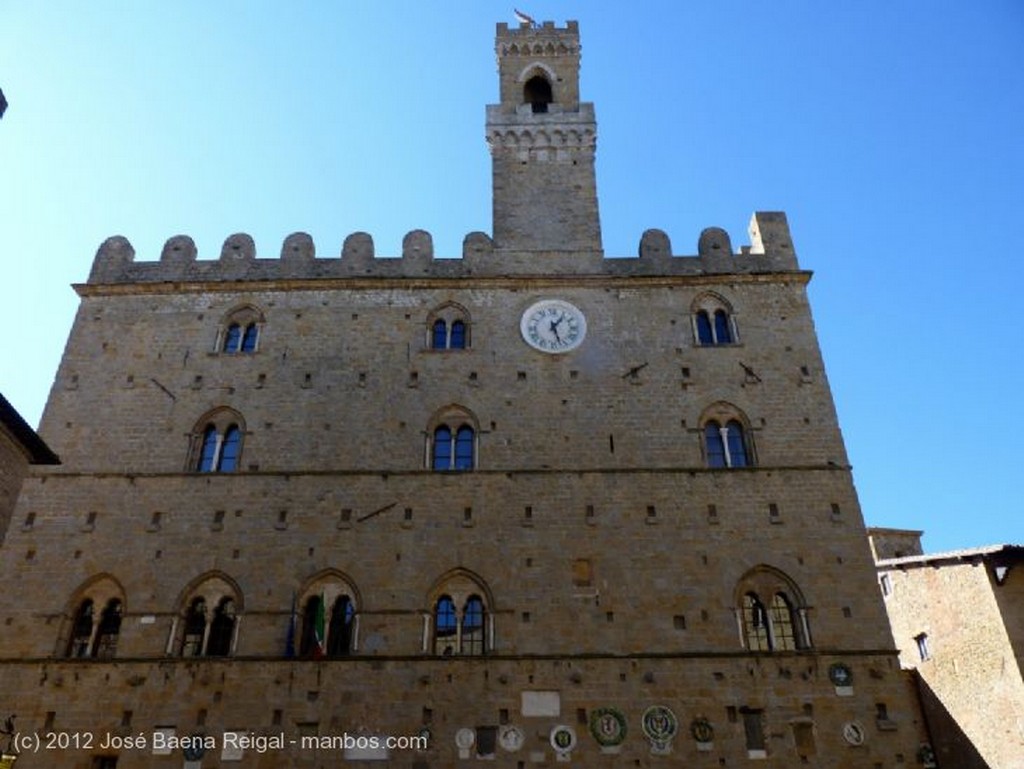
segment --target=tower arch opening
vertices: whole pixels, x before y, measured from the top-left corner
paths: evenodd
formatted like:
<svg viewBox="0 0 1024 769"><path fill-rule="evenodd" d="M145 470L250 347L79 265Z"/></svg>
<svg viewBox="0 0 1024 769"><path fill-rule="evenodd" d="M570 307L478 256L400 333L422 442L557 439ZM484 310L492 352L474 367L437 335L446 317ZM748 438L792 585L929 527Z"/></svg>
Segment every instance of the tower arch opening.
<svg viewBox="0 0 1024 769"><path fill-rule="evenodd" d="M543 75L539 74L535 74L527 80L524 86L524 102L531 105L531 109L534 114L542 114L548 112L548 106L553 100L553 96L551 83L549 79Z"/></svg>

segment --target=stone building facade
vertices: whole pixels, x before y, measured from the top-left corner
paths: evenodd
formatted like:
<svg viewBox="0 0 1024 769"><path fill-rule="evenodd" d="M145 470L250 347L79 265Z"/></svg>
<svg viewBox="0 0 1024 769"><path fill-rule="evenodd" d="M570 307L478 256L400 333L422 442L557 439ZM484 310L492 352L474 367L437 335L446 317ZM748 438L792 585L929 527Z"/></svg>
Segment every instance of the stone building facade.
<svg viewBox="0 0 1024 769"><path fill-rule="evenodd" d="M943 766L1021 769L1024 765L1024 680L1021 673L1024 656L1024 546L1000 545L925 555L920 544L921 531L870 528L870 534L881 589L903 667L917 671L925 713L935 738L934 748Z"/></svg>
<svg viewBox="0 0 1024 769"><path fill-rule="evenodd" d="M317 258L309 235L290 235L277 259L257 258L251 237L231 235L217 260L199 260L189 237L171 238L157 262L136 261L128 240L110 237L96 256L40 428L65 463L27 478L2 560L0 669L22 732L80 742L37 754L22 745L24 767L333 767L363 761L406 769L480 765L516 768L562 762L585 766L901 767L915 764L925 734L891 639L806 294L810 273L799 267L784 213L755 213L748 245L735 251L724 229L705 229L692 256L676 256L664 231L643 232L637 258L604 258L594 173L594 105L578 100L579 30L571 23L496 29L500 103L488 108L486 129L494 170L494 232L467 235L461 259L435 259L429 233L409 232L399 258L377 259L368 233L350 235L339 257Z"/></svg>

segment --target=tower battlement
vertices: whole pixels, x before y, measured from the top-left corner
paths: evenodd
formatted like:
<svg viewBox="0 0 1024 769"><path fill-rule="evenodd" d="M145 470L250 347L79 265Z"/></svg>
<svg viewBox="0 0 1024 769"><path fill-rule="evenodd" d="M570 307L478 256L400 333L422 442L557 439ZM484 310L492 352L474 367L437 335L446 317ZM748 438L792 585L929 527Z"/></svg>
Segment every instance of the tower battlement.
<svg viewBox="0 0 1024 769"><path fill-rule="evenodd" d="M538 253L497 253L494 241L484 232L471 232L464 238L461 258L437 257L431 234L423 230L412 230L403 238L401 255L378 257L372 236L363 232L351 233L345 240L339 257L317 258L314 241L308 233L296 232L285 238L278 258L258 258L254 239L246 233L235 233L225 239L218 259L200 259L194 240L185 234L168 238L157 261L136 261L136 250L125 236L112 236L99 245L88 280L89 284L380 278L453 278L572 274L602 276L680 276L709 274L782 272L799 270L783 212L758 212L753 215L750 226L751 244L734 253L728 233L718 226L704 229L699 236L696 255L674 255L669 237L663 230L651 229L642 233L636 258L606 258L598 254L583 255L553 252L538 259Z"/></svg>

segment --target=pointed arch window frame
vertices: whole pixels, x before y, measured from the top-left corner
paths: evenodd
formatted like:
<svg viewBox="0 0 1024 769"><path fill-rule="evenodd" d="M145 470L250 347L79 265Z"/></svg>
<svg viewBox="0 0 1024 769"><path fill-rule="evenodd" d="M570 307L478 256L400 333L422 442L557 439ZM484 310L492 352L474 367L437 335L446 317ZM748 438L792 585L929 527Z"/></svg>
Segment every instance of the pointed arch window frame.
<svg viewBox="0 0 1024 769"><path fill-rule="evenodd" d="M241 593L234 581L220 572L206 574L194 581L179 600L179 608L172 622L165 653L169 656L187 659L196 658L223 658L234 657L237 650L244 605Z"/></svg>
<svg viewBox="0 0 1024 769"><path fill-rule="evenodd" d="M787 575L771 567L761 566L747 572L738 583L736 617L740 643L746 650L756 652L799 652L814 649L809 618L809 608L797 586Z"/></svg>
<svg viewBox="0 0 1024 769"><path fill-rule="evenodd" d="M227 312L222 320L215 345L215 353L231 356L240 355L252 355L260 351L265 323L263 311L253 305L242 305Z"/></svg>
<svg viewBox="0 0 1024 769"><path fill-rule="evenodd" d="M495 647L495 616L492 596L484 583L475 575L460 568L443 576L431 591L430 608L424 615L423 640L422 651L433 656L461 656L468 657L487 656Z"/></svg>
<svg viewBox="0 0 1024 769"><path fill-rule="evenodd" d="M704 293L695 298L691 306L691 317L693 338L695 346L704 348L734 346L738 346L740 342L735 312L727 300L716 293Z"/></svg>
<svg viewBox="0 0 1024 769"><path fill-rule="evenodd" d="M359 654L359 629L361 600L354 584L348 576L334 569L329 569L314 576L299 593L296 609L299 615L293 619L298 623L298 646L288 653L303 659L339 659ZM319 648L314 648L313 640L317 632L322 632ZM322 628L317 627L322 620Z"/></svg>
<svg viewBox="0 0 1024 769"><path fill-rule="evenodd" d="M190 437L191 446L187 468L188 472L203 473L222 473L237 472L240 468L246 433L244 420L239 413L228 407L220 407L209 412L198 421Z"/></svg>

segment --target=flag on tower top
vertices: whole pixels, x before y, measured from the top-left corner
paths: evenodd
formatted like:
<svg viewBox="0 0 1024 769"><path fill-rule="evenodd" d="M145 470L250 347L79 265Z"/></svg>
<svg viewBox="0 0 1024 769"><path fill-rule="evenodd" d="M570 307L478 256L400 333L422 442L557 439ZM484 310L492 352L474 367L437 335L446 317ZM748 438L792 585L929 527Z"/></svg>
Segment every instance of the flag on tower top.
<svg viewBox="0 0 1024 769"><path fill-rule="evenodd" d="M514 13L518 21L521 23L529 24L532 28L537 26L536 22L533 18L517 9L514 9Z"/></svg>

